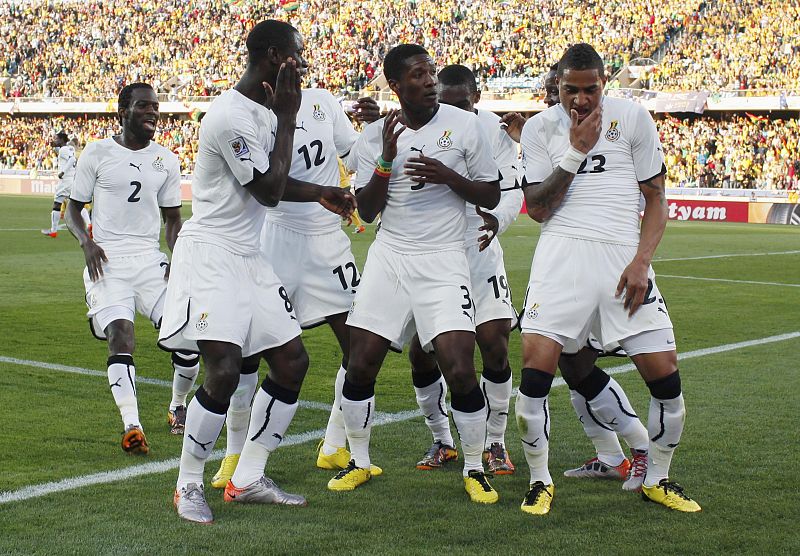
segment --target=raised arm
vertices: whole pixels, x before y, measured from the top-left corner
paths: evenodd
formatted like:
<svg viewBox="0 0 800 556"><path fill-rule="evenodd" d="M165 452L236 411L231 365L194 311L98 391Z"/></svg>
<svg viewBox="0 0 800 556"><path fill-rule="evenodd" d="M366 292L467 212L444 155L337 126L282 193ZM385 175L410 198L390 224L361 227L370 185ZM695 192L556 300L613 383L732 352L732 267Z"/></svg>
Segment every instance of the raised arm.
<svg viewBox="0 0 800 556"><path fill-rule="evenodd" d="M406 127L400 123L400 111L392 110L386 115L382 132L382 141L383 147L381 156L367 184L357 192L357 196L360 216L362 220L371 223L385 207L393 161L397 154L397 139ZM359 162L359 171L362 171L362 164Z"/></svg>

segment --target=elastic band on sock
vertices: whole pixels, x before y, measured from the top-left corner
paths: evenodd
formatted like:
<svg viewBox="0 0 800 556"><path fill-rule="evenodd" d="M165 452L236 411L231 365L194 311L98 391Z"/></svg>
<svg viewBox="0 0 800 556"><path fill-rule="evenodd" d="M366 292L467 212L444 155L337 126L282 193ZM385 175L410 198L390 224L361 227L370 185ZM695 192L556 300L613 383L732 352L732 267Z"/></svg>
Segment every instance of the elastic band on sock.
<svg viewBox="0 0 800 556"><path fill-rule="evenodd" d="M213 399L205 390L202 385L195 393L195 398L207 411L221 415L225 415L228 410L229 404L225 404Z"/></svg>
<svg viewBox="0 0 800 556"><path fill-rule="evenodd" d="M451 406L453 410L465 413L473 413L482 410L485 406L485 400L479 386L477 384L470 392L465 395L460 395L451 391Z"/></svg>
<svg viewBox="0 0 800 556"><path fill-rule="evenodd" d="M374 397L375 380L365 385L356 385L352 383L345 376L342 392L343 396L349 400L354 401L363 401Z"/></svg>
<svg viewBox="0 0 800 556"><path fill-rule="evenodd" d="M484 367L482 374L482 378L490 382L497 384L502 384L506 382L511 379L512 372L510 366L506 366L506 368L498 371Z"/></svg>
<svg viewBox="0 0 800 556"><path fill-rule="evenodd" d="M674 399L681 395L681 382L678 370L675 371L675 372L661 379L646 383L651 394L654 398L662 400Z"/></svg>
<svg viewBox="0 0 800 556"><path fill-rule="evenodd" d="M134 365L133 356L126 354L117 354L109 357L107 361L107 365L117 364Z"/></svg>
<svg viewBox="0 0 800 556"><path fill-rule="evenodd" d="M439 380L442 376L440 369L437 366L433 371L427 372L414 370L412 373L412 379L413 385L417 388L424 388L433 384Z"/></svg>
<svg viewBox="0 0 800 556"><path fill-rule="evenodd" d="M243 364L240 371L240 375L245 375L250 374L257 373L259 369L259 362L255 362L257 363Z"/></svg>
<svg viewBox="0 0 800 556"><path fill-rule="evenodd" d="M279 385L273 381L268 376L262 382L261 387L267 394L285 404L292 405L296 403L300 392L295 392Z"/></svg>
<svg viewBox="0 0 800 556"><path fill-rule="evenodd" d="M172 362L176 365L183 367L192 367L199 363L199 355L187 353L172 352L171 356Z"/></svg>
<svg viewBox="0 0 800 556"><path fill-rule="evenodd" d="M597 366L594 366L591 372L587 375L585 379L576 385L574 389L587 400L592 400L605 388L610 381L610 376Z"/></svg>
<svg viewBox="0 0 800 556"><path fill-rule="evenodd" d="M545 397L549 394L554 376L546 372L537 369L529 368L523 368L521 374L521 382L518 390L525 396L535 398L541 398Z"/></svg>

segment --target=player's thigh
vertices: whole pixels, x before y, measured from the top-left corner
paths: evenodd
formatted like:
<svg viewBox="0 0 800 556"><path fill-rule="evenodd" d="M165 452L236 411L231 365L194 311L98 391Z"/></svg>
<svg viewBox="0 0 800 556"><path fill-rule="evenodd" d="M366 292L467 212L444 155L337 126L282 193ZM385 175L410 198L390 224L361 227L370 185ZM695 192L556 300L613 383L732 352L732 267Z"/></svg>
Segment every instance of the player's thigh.
<svg viewBox="0 0 800 556"><path fill-rule="evenodd" d="M131 259L138 268L137 272L130 278L136 294L135 300L137 311L151 320L155 326L159 326L163 313L164 298L166 293L167 283L165 273L169 263L165 254L159 251Z"/></svg>
<svg viewBox="0 0 800 556"><path fill-rule="evenodd" d="M502 248L494 241L483 251L479 251L477 246L473 246L467 249L466 254L470 269L471 292L475 305L476 326L491 321L501 319L516 319L517 315L513 307L511 292L504 265Z"/></svg>
<svg viewBox="0 0 800 556"><path fill-rule="evenodd" d="M620 340L620 344L634 363L645 381L649 382L663 378L671 374L677 370L677 354L674 333L672 328L645 331L625 339Z"/></svg>
<svg viewBox="0 0 800 556"><path fill-rule="evenodd" d="M103 266L104 274L96 281L92 281L89 276L88 269L84 269L83 277L86 294L86 302L88 307L87 316L89 318L91 331L98 339L107 340L105 330L108 325L115 320L121 318L133 321L135 313L135 291L129 280L133 268L126 258L110 258Z"/></svg>

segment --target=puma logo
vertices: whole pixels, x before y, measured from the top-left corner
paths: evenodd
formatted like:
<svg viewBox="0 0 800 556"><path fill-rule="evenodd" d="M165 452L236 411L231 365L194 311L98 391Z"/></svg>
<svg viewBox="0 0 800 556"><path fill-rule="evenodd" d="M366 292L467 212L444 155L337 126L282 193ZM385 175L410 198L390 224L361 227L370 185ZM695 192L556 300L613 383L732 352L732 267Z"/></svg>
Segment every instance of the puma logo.
<svg viewBox="0 0 800 556"><path fill-rule="evenodd" d="M300 129L306 132L308 132L308 131L304 126L304 121L301 121L300 125L296 125L296 130Z"/></svg>
<svg viewBox="0 0 800 556"><path fill-rule="evenodd" d="M611 421L607 422L608 425L613 426L617 426L618 424L616 417L615 419L614 417Z"/></svg>
<svg viewBox="0 0 800 556"><path fill-rule="evenodd" d="M244 157L243 157L238 160L243 161L248 161L252 163L254 163L253 162L250 155L249 154L246 158Z"/></svg>
<svg viewBox="0 0 800 556"><path fill-rule="evenodd" d="M424 144L421 148L417 148L412 146L410 149L413 152L419 152L420 154L424 154L422 150L426 147L425 146Z"/></svg>
<svg viewBox="0 0 800 556"><path fill-rule="evenodd" d="M537 443L540 439L540 437L538 437L532 442L528 442L523 439L522 440L523 443L531 447L535 448L537 447Z"/></svg>
<svg viewBox="0 0 800 556"><path fill-rule="evenodd" d="M657 311L664 313L666 315L667 315L667 311L662 308L663 307L658 307Z"/></svg>
<svg viewBox="0 0 800 556"><path fill-rule="evenodd" d="M114 386L121 387L120 380L121 382L122 378L121 376L115 383L111 384L110 385L111 388L116 387Z"/></svg>
<svg viewBox="0 0 800 556"><path fill-rule="evenodd" d="M138 165L132 164L134 163L129 163L129 166L133 167L138 170L137 171L141 172L140 168L141 164L141 163Z"/></svg>
<svg viewBox="0 0 800 556"><path fill-rule="evenodd" d="M205 442L207 443L202 443L198 441L190 434L188 435L187 435L189 439L196 443L197 445L201 447L203 451L208 451L207 446L213 443L213 441Z"/></svg>

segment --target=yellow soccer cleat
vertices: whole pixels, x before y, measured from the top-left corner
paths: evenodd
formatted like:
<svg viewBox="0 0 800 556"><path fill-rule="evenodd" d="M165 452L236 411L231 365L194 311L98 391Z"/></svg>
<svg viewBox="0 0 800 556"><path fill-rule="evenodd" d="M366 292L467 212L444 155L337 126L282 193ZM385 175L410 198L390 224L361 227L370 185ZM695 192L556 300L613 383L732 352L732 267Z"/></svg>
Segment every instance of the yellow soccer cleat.
<svg viewBox="0 0 800 556"><path fill-rule="evenodd" d="M656 502L674 510L691 513L701 511L699 504L687 496L684 492L682 487L676 483L671 482L667 479L662 479L658 485L652 487L642 486L642 498L646 501Z"/></svg>
<svg viewBox="0 0 800 556"><path fill-rule="evenodd" d="M526 495L520 507L523 512L535 515L544 515L549 513L554 495L554 484L544 485L543 481L537 481L530 485L530 489Z"/></svg>
<svg viewBox="0 0 800 556"><path fill-rule="evenodd" d="M213 487L218 489L225 488L235 471L241 454L231 454L225 456L222 461L219 469L213 477L211 483Z"/></svg>
<svg viewBox="0 0 800 556"><path fill-rule="evenodd" d="M356 466L354 460L351 460L345 469L341 470L338 474L329 481L327 485L328 489L334 491L351 491L370 480L372 476L370 470L362 468Z"/></svg>
<svg viewBox="0 0 800 556"><path fill-rule="evenodd" d="M487 504L491 504L495 503L499 500L499 496L489 482L486 476L482 471L470 470L467 477L464 477L464 484L466 492L468 493L472 502Z"/></svg>
<svg viewBox="0 0 800 556"><path fill-rule="evenodd" d="M345 448L338 448L334 454L329 455L325 455L322 450L324 440L319 443L317 448L318 456L316 465L318 468L331 470L344 469L348 466L351 456L350 452ZM378 476L382 474L382 468L375 465L370 465L370 472L372 476Z"/></svg>

